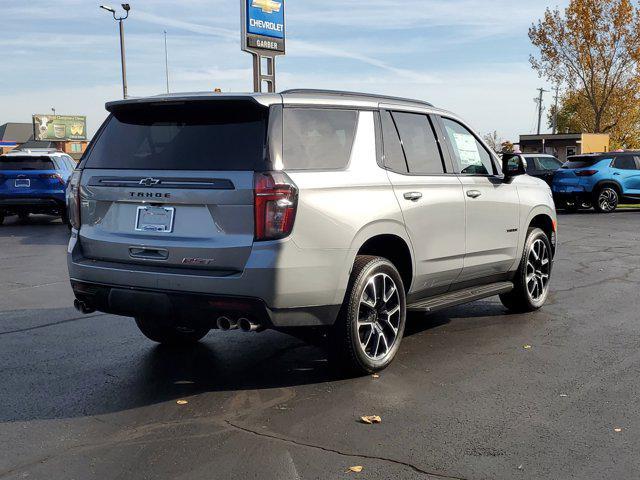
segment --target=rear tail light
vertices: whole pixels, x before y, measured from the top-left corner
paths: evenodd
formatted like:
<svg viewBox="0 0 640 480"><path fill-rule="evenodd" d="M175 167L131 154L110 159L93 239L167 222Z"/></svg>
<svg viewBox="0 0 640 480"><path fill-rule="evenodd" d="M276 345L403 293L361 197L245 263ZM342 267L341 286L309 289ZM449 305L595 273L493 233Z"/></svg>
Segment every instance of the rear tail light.
<svg viewBox="0 0 640 480"><path fill-rule="evenodd" d="M81 223L80 211L81 201L80 183L82 171L80 170L75 170L69 180L66 192L67 212L71 225L74 229L79 230Z"/></svg>
<svg viewBox="0 0 640 480"><path fill-rule="evenodd" d="M579 177L589 177L595 175L597 172L597 170L578 170L574 173Z"/></svg>
<svg viewBox="0 0 640 480"><path fill-rule="evenodd" d="M254 179L255 231L255 241L262 241L275 240L285 238L291 234L295 220L298 200L298 189L288 176L281 172L269 172L265 173L256 173Z"/></svg>
<svg viewBox="0 0 640 480"><path fill-rule="evenodd" d="M62 177L58 174L40 174L38 177L41 179L46 179L57 180L62 186L65 183Z"/></svg>

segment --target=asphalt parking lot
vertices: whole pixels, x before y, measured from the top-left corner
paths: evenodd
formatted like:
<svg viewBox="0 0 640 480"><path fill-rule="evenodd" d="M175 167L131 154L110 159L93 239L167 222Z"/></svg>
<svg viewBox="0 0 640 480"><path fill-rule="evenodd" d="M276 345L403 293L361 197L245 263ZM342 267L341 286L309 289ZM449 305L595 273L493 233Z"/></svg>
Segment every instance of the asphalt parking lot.
<svg viewBox="0 0 640 480"><path fill-rule="evenodd" d="M82 316L73 309L65 258L68 229L48 217L34 217L25 225L10 219L0 229L0 478L73 479L343 479L435 478L492 479L628 479L640 477L640 313L640 210L604 215L589 213L560 216L560 243L549 304L538 314L509 315L496 298L429 316L413 316L396 362L378 378L341 379L334 376L322 350L276 332L257 334L212 332L199 347L186 350L157 347L144 338L130 319L100 314ZM380 425L362 425L359 416L376 414L383 418ZM346 473L350 466L363 466L362 473Z"/></svg>

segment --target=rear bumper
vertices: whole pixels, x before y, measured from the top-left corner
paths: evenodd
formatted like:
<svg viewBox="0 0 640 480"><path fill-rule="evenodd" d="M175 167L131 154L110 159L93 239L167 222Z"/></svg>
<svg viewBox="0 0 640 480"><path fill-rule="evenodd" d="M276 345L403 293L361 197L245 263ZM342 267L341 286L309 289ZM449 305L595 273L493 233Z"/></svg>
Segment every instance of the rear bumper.
<svg viewBox="0 0 640 480"><path fill-rule="evenodd" d="M0 210L7 211L21 210L40 211L60 210L66 208L64 198L52 197L0 197Z"/></svg>
<svg viewBox="0 0 640 480"><path fill-rule="evenodd" d="M561 208L567 204L575 204L580 205L584 203L589 203L592 201L591 194L587 192L583 191L574 191L570 192L553 192L553 197L556 204Z"/></svg>
<svg viewBox="0 0 640 480"><path fill-rule="evenodd" d="M279 329L302 327L313 327L330 325L335 322L340 306L323 306L273 310L266 306L263 300L258 298L216 295L136 288L114 285L95 284L71 279L71 284L75 297L93 310L118 315L135 317L152 316L160 318L183 319L194 320L206 324L211 328L216 328L216 321L222 315L232 319L247 318L258 322L265 327Z"/></svg>
<svg viewBox="0 0 640 480"><path fill-rule="evenodd" d="M313 251L301 250L291 242L273 244L255 245L243 272L235 274L185 269L168 269L156 264L142 265L108 262L85 258L75 230L69 243L68 258L69 273L73 285L87 284L131 292L132 301L111 303L109 293L100 293L95 301L95 308L100 311L127 316L141 315L148 309L137 306L136 297L142 305L149 305L147 292L159 292L164 299L159 304L169 305L172 316L184 311L216 319L219 313L227 313L221 305L215 304L216 300L233 300L242 299L253 305L261 305L244 314L260 312L260 319L274 328L332 325L336 320L340 307L335 298L343 299L346 285L340 286L337 281L345 264L347 252L334 250ZM74 287L78 300L84 293ZM125 297L118 292L117 297Z"/></svg>

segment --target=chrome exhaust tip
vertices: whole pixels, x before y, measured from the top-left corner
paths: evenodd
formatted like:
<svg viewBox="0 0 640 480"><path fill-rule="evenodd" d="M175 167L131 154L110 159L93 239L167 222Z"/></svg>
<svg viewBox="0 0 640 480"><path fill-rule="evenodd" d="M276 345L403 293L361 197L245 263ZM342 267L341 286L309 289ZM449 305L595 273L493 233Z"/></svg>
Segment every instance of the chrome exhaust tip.
<svg viewBox="0 0 640 480"><path fill-rule="evenodd" d="M75 299L73 303L75 309L81 313L84 314L89 314L93 313L97 310L84 302L77 299Z"/></svg>
<svg viewBox="0 0 640 480"><path fill-rule="evenodd" d="M239 328L244 332L259 332L265 329L263 327L261 324L249 319L245 318L240 318L238 321Z"/></svg>
<svg viewBox="0 0 640 480"><path fill-rule="evenodd" d="M238 321L233 319L231 319L228 317L222 316L217 319L217 323L218 329L222 330L223 331L227 331L234 330L238 328Z"/></svg>

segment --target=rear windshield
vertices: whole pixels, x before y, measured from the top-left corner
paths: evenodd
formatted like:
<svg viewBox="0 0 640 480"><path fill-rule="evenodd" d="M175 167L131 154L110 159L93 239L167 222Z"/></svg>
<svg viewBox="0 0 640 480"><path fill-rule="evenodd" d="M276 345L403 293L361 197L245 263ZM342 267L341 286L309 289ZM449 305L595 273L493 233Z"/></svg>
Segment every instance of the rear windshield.
<svg viewBox="0 0 640 480"><path fill-rule="evenodd" d="M573 157L562 166L563 169L579 169L593 166L603 160L602 158L575 157Z"/></svg>
<svg viewBox="0 0 640 480"><path fill-rule="evenodd" d="M9 170L13 171L18 170L55 170L55 166L50 157L46 156L32 157L34 156L0 156L0 170Z"/></svg>
<svg viewBox="0 0 640 480"><path fill-rule="evenodd" d="M265 150L268 110L251 102L198 102L185 104L129 106L116 111L108 118L97 140L86 157L85 168L183 170L263 170L265 166Z"/></svg>

